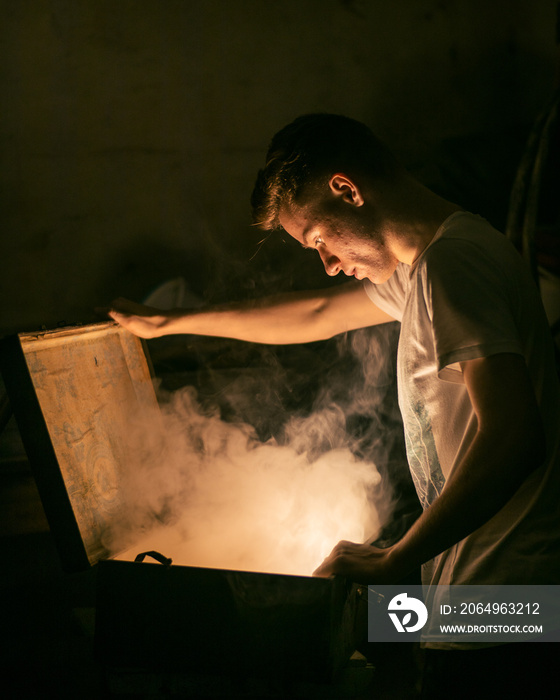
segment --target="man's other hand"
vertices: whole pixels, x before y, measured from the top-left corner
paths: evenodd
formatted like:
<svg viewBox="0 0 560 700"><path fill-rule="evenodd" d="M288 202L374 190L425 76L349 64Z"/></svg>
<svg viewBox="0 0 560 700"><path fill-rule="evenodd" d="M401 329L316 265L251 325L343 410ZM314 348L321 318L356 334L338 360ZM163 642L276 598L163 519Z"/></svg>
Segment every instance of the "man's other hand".
<svg viewBox="0 0 560 700"><path fill-rule="evenodd" d="M392 583L398 580L397 572L393 572L393 566L390 555L392 547L381 549L368 544L358 544L346 541L341 541L334 548L331 553L315 571L312 575L326 578L336 574L343 575L358 583Z"/></svg>

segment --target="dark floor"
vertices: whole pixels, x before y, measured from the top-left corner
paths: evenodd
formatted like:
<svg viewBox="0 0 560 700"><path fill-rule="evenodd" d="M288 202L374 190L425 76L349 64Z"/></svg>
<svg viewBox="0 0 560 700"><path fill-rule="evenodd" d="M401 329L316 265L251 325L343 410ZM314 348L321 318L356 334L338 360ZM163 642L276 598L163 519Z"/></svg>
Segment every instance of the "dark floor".
<svg viewBox="0 0 560 700"><path fill-rule="evenodd" d="M379 698L405 700L413 697L413 683L409 669L412 649L407 645L390 645L393 649L370 647L369 662L360 654L351 659L336 684L297 684L286 688L272 682L254 679L236 686L219 677L220 660L216 659L217 676L197 678L179 674L153 674L140 670L124 673L101 667L94 659L95 590L95 568L79 574L68 574L62 571L34 481L28 465L15 422L12 417L0 436L0 541L3 563L0 573L2 660L2 696L15 699L48 698L162 698L166 697L189 698L207 697L248 698L282 697L305 698Z"/></svg>

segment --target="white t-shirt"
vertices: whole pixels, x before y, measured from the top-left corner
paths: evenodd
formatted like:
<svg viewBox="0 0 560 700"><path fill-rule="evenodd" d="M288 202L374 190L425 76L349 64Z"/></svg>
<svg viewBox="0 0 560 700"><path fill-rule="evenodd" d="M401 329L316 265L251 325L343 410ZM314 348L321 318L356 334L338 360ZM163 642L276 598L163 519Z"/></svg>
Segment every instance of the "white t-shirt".
<svg viewBox="0 0 560 700"><path fill-rule="evenodd" d="M506 505L484 525L422 567L423 584L560 584L560 397L551 336L540 297L526 264L507 239L480 217L464 212L456 212L443 223L430 243L412 267L400 263L390 280L378 286L366 280L364 288L374 303L401 322L397 367L400 407L404 423L408 461L421 504L426 509L443 490L447 477L469 448L476 432L476 419L458 362L501 353L516 353L524 356L545 424L547 461L530 475Z"/></svg>

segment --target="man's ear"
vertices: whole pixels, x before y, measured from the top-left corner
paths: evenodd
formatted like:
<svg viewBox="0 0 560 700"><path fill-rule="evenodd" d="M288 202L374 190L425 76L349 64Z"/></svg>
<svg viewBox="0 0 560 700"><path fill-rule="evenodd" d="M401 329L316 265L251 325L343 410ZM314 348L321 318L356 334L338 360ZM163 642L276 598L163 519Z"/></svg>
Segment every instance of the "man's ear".
<svg viewBox="0 0 560 700"><path fill-rule="evenodd" d="M342 197L342 200L355 206L363 206L364 200L361 191L354 181L348 176L342 173L336 173L329 179L329 186L332 193L338 197Z"/></svg>

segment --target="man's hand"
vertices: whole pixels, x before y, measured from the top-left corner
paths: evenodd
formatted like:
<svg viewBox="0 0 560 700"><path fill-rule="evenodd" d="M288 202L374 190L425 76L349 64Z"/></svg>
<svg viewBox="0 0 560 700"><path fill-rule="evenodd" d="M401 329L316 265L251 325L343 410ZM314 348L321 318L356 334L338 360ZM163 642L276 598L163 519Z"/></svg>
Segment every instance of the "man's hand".
<svg viewBox="0 0 560 700"><path fill-rule="evenodd" d="M399 574L396 570L390 556L392 547L381 549L368 544L358 544L346 541L341 541L334 548L331 553L316 570L312 575L326 578L336 574L344 575L356 582L366 584L374 582L378 584L385 583L395 583L399 578Z"/></svg>
<svg viewBox="0 0 560 700"><path fill-rule="evenodd" d="M111 303L107 314L123 327L139 337L147 339L158 337L163 334L162 329L172 314L172 312L164 311L119 298Z"/></svg>

